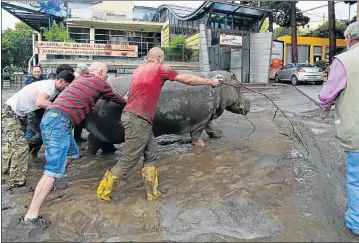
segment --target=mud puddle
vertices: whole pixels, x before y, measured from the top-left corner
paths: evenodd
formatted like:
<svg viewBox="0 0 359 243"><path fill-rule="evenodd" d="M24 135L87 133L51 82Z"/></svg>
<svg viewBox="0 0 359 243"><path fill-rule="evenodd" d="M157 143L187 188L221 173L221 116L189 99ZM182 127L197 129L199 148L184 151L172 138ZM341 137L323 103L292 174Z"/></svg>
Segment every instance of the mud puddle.
<svg viewBox="0 0 359 243"><path fill-rule="evenodd" d="M115 200L110 203L97 200L95 195L98 184L106 170L114 165L121 155L121 144L114 155L105 155L89 156L81 150L83 157L71 165L66 176L62 181L68 183L68 188L52 192L46 202L42 211L46 219L51 222L48 229L43 233L34 232L29 237L29 232L17 228L17 218L25 213L32 197L32 192L10 194L3 190L2 213L2 229L3 241L103 241L107 242L130 241L214 241L229 242L252 241L352 241L344 230L343 212L345 208L345 200L341 188L343 169L339 164L335 167L328 162L341 158L331 152L338 148L330 142L328 126L316 124L316 119L307 116L298 129L311 153L307 157L304 150L292 136L290 124L279 115L274 121L272 120L274 108L266 100L260 100L248 116L255 125L255 132L247 139L253 128L245 118L227 112L214 123L224 132L222 138L210 140L204 135L206 148L192 148L189 143L189 136L164 136L158 139L161 159L157 163L159 178L159 190L163 193L159 201L146 201L140 172L141 161L120 184L113 196ZM31 164L28 185L35 187L43 171L43 163ZM297 113L290 109L287 95L282 99L278 99L294 119L307 109L315 112L313 107L303 101L304 107L299 107ZM331 145L320 149L317 144L321 142ZM259 107L267 107L263 111ZM300 106L300 100L295 103Z"/></svg>
<svg viewBox="0 0 359 243"><path fill-rule="evenodd" d="M163 193L160 201L145 201L144 196L143 185L140 173L141 162L129 174L114 194L115 201L110 203L97 200L95 196L97 186L106 169L111 168L116 162L121 153L121 148L113 155L85 156L70 166L67 176L63 180L69 184L68 189L52 192L43 209L43 214L51 223L46 231L30 237L27 232L16 229L17 218L26 212L25 206L29 205L33 193L9 195L6 201L11 202L11 210L2 211L3 231L3 241L104 241L108 242L123 241L192 241L287 240L291 241L337 239L338 234L327 221L327 217L311 209L310 195L303 201L298 193L302 185L298 181L298 175L289 154L292 144L288 137L279 134L276 125L267 117L256 117L256 131L247 141L248 135L252 128L244 119L237 116L234 121L232 114L226 114L218 122L223 134L222 139L210 140L206 139L206 148L192 148L190 144L180 142L160 147L161 158L158 163L159 181L159 190ZM32 167L28 184L35 186L42 173L41 165ZM187 137L169 136L160 140L177 139L185 142Z"/></svg>

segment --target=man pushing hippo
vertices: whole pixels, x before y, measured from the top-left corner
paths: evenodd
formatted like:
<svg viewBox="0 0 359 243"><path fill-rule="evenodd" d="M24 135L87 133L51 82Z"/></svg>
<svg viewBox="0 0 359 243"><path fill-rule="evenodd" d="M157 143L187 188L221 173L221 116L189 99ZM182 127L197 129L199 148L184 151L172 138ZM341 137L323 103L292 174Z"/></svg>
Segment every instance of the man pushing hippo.
<svg viewBox="0 0 359 243"><path fill-rule="evenodd" d="M166 80L176 81L184 84L193 86L200 85L209 85L214 87L220 85L217 79L208 79L188 74L179 74L170 67L164 64L164 53L160 48L156 47L150 50L147 55L147 62L139 66L133 73L129 89L127 103L121 115L121 121L125 131L125 140L123 150L123 155L119 162L110 170L107 170L97 189L97 198L109 201L112 192L119 182L138 162L143 154L144 158L142 172L144 183L145 193L148 200L153 200L158 199L159 193L157 189L158 183L157 171L154 165L157 158L157 143L152 131L152 123L156 110L162 88ZM194 141L195 145L200 146L204 144L203 140Z"/></svg>

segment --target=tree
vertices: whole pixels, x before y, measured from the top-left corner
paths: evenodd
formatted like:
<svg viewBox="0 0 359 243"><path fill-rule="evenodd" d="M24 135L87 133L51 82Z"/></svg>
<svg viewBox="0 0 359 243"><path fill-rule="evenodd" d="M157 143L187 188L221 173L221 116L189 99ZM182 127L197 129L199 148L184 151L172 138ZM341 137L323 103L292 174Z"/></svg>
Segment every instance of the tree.
<svg viewBox="0 0 359 243"><path fill-rule="evenodd" d="M56 22L57 21L53 21L52 25L49 29L42 27L43 33L47 41L60 42L74 42L69 36L68 31L64 28L60 27Z"/></svg>
<svg viewBox="0 0 359 243"><path fill-rule="evenodd" d="M268 25L269 23L268 30L273 33L273 27L274 23L275 23L280 26L285 27L291 27L291 13L292 5L290 1L282 2L284 1L262 1L261 4L261 8L269 9L273 11L273 13L268 16ZM306 16L305 17L299 8L295 7L296 11L295 19L297 24L297 26L303 26L309 22L310 18ZM253 2L248 3L248 5L255 6L257 6L257 2L253 0Z"/></svg>
<svg viewBox="0 0 359 243"><path fill-rule="evenodd" d="M332 60L335 55L336 49L336 32L335 13L335 5L334 1L328 1L328 16L329 34L329 66L332 62Z"/></svg>
<svg viewBox="0 0 359 243"><path fill-rule="evenodd" d="M284 36L291 36L292 34L292 30L289 26L289 28L285 27L277 27L273 32L273 38L276 39L279 37ZM308 31L304 31L297 28L297 36L310 36L310 32Z"/></svg>
<svg viewBox="0 0 359 243"><path fill-rule="evenodd" d="M314 30L310 36L313 37L325 38L329 38L329 22L327 21L324 22ZM344 39L344 33L349 23L347 22L349 21L335 21L335 38L338 39Z"/></svg>
<svg viewBox="0 0 359 243"><path fill-rule="evenodd" d="M297 42L297 31L296 12L296 1L292 1L291 4L291 27L292 31L291 36L291 43L292 57L292 61L293 63L297 63L298 61Z"/></svg>
<svg viewBox="0 0 359 243"><path fill-rule="evenodd" d="M23 22L15 23L15 29L9 29L5 30L2 34L2 54L2 58L3 66L8 65L6 66L13 65L19 68L23 71L27 71L28 62L32 55L32 32L33 32L32 28L28 26Z"/></svg>

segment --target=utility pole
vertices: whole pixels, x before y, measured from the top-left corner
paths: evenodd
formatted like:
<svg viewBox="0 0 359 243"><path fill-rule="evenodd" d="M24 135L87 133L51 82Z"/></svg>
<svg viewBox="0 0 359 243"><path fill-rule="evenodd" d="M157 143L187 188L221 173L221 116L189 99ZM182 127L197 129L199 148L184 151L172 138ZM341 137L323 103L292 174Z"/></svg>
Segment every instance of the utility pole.
<svg viewBox="0 0 359 243"><path fill-rule="evenodd" d="M349 15L348 13L349 17L348 19L349 23L351 20L350 16L351 18L350 14L351 6L349 3Z"/></svg>
<svg viewBox="0 0 359 243"><path fill-rule="evenodd" d="M357 21L359 21L359 0L357 0Z"/></svg>

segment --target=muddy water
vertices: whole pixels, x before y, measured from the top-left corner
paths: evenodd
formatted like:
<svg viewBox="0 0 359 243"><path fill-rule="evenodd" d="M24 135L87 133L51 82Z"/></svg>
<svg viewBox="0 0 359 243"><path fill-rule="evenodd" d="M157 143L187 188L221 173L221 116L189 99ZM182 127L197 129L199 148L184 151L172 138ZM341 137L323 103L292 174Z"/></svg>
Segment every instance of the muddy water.
<svg viewBox="0 0 359 243"><path fill-rule="evenodd" d="M253 127L243 118L226 112L216 123L223 132L223 138L210 140L204 135L206 148L193 148L187 142L188 136L168 136L159 138L159 142L180 141L159 148L161 158L158 162L159 182L159 189L163 194L159 201L145 201L144 196L143 185L140 173L141 162L132 170L113 195L115 200L110 203L97 200L95 196L97 186L106 170L114 165L121 155L121 148L113 155L85 156L71 165L66 176L63 180L70 185L67 189L52 192L46 202L42 211L46 219L51 223L45 232L30 232L17 229L17 218L25 213L32 197L32 192L9 194L3 190L2 213L2 233L4 241L103 241L107 242L128 241L308 241L350 241L348 237L341 228L344 224L342 217L342 210L338 210L332 201L330 185L320 175L320 168L305 156L303 151L291 137L283 134L290 134L289 128L280 117L278 125L272 121L272 113L261 110L250 114L249 118L255 123L256 131L247 139ZM43 164L31 164L28 186L35 186L42 173Z"/></svg>

